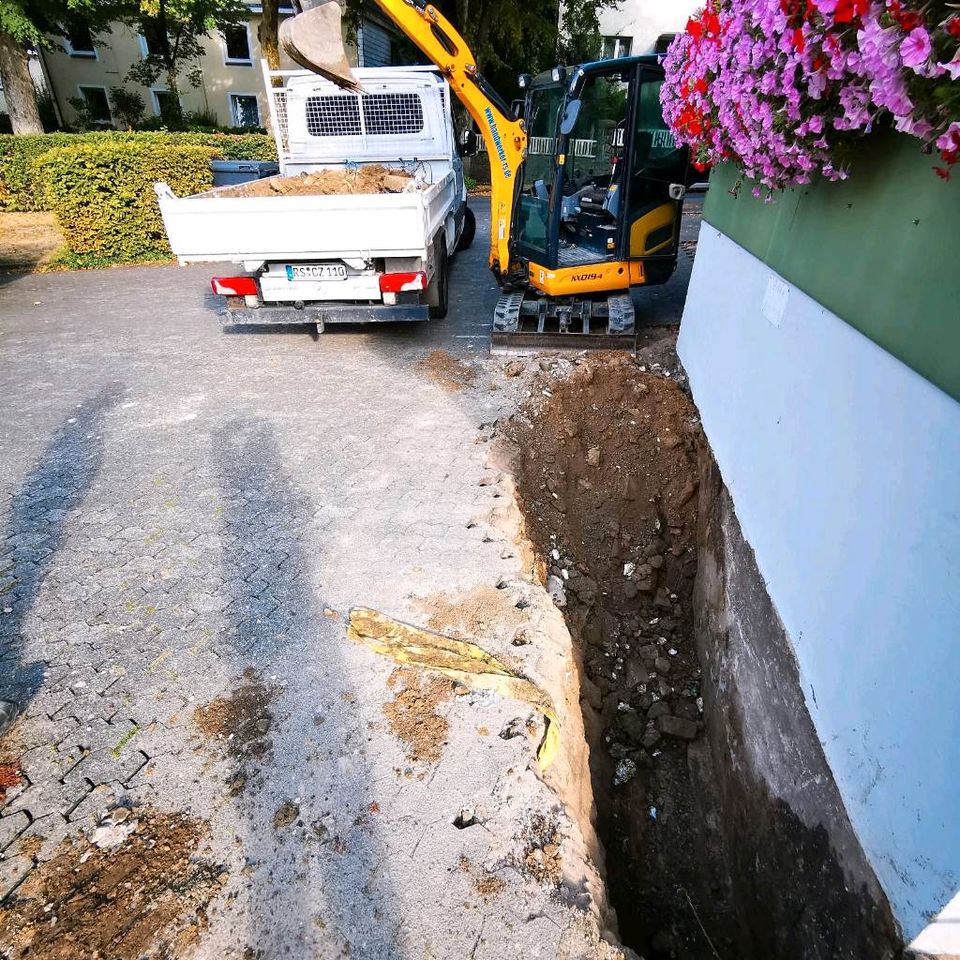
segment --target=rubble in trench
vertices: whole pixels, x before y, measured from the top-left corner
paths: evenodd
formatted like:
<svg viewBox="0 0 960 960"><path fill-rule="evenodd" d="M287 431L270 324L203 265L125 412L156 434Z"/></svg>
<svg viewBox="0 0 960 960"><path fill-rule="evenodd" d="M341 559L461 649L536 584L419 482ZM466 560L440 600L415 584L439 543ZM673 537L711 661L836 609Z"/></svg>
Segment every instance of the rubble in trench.
<svg viewBox="0 0 960 960"><path fill-rule="evenodd" d="M737 932L728 877L723 860L709 749L703 731L701 676L692 629L692 596L696 565L696 448L701 433L694 405L674 380L681 376L668 333L636 358L625 354L583 356L573 362L541 360L526 403L511 422L509 431L518 448L518 486L528 532L543 559L547 588L566 616L581 663L582 704L591 753L591 773L597 806L598 833L606 849L607 878L623 941L648 958L734 958ZM524 364L512 360L504 372L516 376Z"/></svg>

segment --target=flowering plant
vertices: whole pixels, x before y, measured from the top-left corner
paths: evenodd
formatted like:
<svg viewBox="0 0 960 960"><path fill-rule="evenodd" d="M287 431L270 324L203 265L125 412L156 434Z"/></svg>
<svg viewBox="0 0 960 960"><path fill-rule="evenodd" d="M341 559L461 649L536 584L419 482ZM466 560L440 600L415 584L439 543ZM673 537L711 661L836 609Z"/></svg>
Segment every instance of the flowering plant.
<svg viewBox="0 0 960 960"><path fill-rule="evenodd" d="M914 136L938 150L937 174L947 180L960 152L960 7L938 0L708 0L705 8L689 20L686 31L675 38L665 57L666 80L661 95L665 117L679 142L690 145L697 168L732 160L756 183L755 194L810 182L815 173L836 181L849 175L842 159L852 137L868 131L886 114L898 130Z"/></svg>

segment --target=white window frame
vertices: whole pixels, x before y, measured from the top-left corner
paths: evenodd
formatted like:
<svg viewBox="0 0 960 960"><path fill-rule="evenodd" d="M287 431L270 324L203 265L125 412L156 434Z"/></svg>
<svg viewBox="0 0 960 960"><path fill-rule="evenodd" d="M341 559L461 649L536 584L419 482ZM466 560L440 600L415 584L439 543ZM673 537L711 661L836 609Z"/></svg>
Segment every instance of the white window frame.
<svg viewBox="0 0 960 960"><path fill-rule="evenodd" d="M225 32L221 32L221 42L223 57L223 62L225 66L253 66L253 45L249 21L241 26L246 32L247 40L248 58L244 59L233 59L228 56L228 51L227 40Z"/></svg>
<svg viewBox="0 0 960 960"><path fill-rule="evenodd" d="M257 115L257 122L256 126L262 126L262 119L261 108L258 94L253 92L231 91L228 94L228 103L230 111L231 126L240 126L236 123L237 117L233 101L234 97L251 97L256 101Z"/></svg>
<svg viewBox="0 0 960 960"><path fill-rule="evenodd" d="M77 90L79 97L86 102L86 98L83 92L86 89L98 89L103 91L106 100L109 122L112 124L114 120L109 98L109 89L105 85L94 83L77 83Z"/></svg>
<svg viewBox="0 0 960 960"><path fill-rule="evenodd" d="M162 113L160 109L159 101L157 95L159 93L170 95L172 95L171 91L165 87L151 87L150 89L152 106L154 111L154 116L162 117Z"/></svg>
<svg viewBox="0 0 960 960"><path fill-rule="evenodd" d="M612 41L613 52L611 57L605 57L605 59L614 60L623 58L631 55L633 44L633 37L624 35L611 35L602 37L602 49L604 52L608 41ZM622 52L628 43L629 47L626 52Z"/></svg>
<svg viewBox="0 0 960 960"><path fill-rule="evenodd" d="M76 50L68 37L64 37L62 41L65 53L72 58L99 61L98 51L95 43L91 36L92 50Z"/></svg>

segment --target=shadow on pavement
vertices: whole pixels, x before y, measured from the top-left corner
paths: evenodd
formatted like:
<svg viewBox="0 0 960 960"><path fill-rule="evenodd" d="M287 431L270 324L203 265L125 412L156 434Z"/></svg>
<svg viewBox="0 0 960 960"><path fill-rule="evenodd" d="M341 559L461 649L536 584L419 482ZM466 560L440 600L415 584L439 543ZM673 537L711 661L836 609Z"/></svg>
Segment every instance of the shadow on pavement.
<svg viewBox="0 0 960 960"><path fill-rule="evenodd" d="M24 625L38 598L43 582L66 538L71 513L81 505L102 466L104 447L103 435L106 417L124 393L122 385L115 383L105 387L75 408L52 436L12 500L4 531L3 558L0 562L0 600L4 613L0 620L0 698L16 701L22 712L39 689L44 671L43 661L25 662Z"/></svg>
<svg viewBox="0 0 960 960"><path fill-rule="evenodd" d="M311 794L333 767L337 778L331 789L341 798L361 799L371 794L364 763L350 763L340 755L345 739L327 725L317 728L315 709L327 691L317 688L316 677L305 677L292 667L305 652L327 664L340 685L348 675L348 664L337 662L345 637L319 647L323 636L322 605L309 576L320 558L304 554L303 544L315 507L311 499L288 477L272 426L262 419L234 419L213 433L214 459L223 502L224 578L229 605L224 612L226 660L249 681L261 671L275 670L288 684L274 705L274 718L269 734L246 769L235 798L242 821L243 847L250 873L250 940L258 957L271 958L290 950L293 937L320 938L323 956L346 945L346 956L387 959L396 956L392 933L398 921L392 917L390 881L378 856L376 831L370 823L349 833L349 843L314 819L319 813L308 805ZM314 857L311 884L303 882L304 854ZM340 696L344 711L356 710L357 696ZM318 750L328 750L333 756L320 760ZM359 717L349 717L344 723L359 725ZM367 885L376 872L375 892ZM287 789L283 804L276 791Z"/></svg>

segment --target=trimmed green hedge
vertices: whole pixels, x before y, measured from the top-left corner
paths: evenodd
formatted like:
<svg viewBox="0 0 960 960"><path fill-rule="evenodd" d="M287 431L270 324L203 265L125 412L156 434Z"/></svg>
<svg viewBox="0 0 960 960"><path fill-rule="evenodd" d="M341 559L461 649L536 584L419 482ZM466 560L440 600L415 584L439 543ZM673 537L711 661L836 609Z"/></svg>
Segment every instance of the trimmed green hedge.
<svg viewBox="0 0 960 960"><path fill-rule="evenodd" d="M46 209L43 186L36 182L35 161L52 149L85 145L116 144L146 144L164 146L201 146L215 150L214 158L244 160L277 160L273 138L264 134L180 133L152 132L96 132L83 134L56 133L40 135L0 135L0 211L33 211Z"/></svg>
<svg viewBox="0 0 960 960"><path fill-rule="evenodd" d="M35 161L34 168L45 185L45 203L55 213L75 265L97 265L160 259L170 255L153 184L164 180L180 196L196 193L212 187L213 177L209 164L219 151L210 147L164 143L107 141L52 149Z"/></svg>

